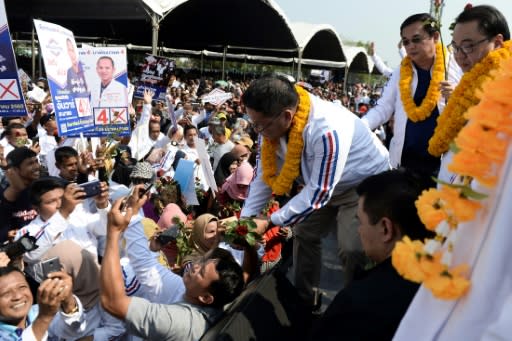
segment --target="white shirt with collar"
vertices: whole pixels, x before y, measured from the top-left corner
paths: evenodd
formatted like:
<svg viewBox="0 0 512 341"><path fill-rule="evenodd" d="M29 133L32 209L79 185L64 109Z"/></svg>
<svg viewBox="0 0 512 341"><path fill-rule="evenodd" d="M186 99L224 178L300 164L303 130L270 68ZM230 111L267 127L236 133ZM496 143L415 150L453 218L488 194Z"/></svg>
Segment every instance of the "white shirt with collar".
<svg viewBox="0 0 512 341"><path fill-rule="evenodd" d="M98 213L90 213L85 210L82 204L79 204L66 220L58 211L47 221L43 221L40 214L29 224L18 231L15 238L16 240L28 232L32 236L36 237L38 248L30 252L24 253L24 260L30 266L40 261L44 254L55 245L64 240L71 240L94 255L98 255L98 242L97 238L106 235L107 215L111 208L110 204L105 209L98 209Z"/></svg>

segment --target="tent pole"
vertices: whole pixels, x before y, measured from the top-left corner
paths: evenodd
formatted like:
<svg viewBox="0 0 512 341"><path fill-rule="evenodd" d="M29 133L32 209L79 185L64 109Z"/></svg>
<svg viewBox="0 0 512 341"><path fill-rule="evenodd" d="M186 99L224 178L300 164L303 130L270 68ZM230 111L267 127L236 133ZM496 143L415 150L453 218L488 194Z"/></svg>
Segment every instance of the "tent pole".
<svg viewBox="0 0 512 341"><path fill-rule="evenodd" d="M344 94L347 94L347 90L348 76L349 67L347 64L345 67L344 84L343 86Z"/></svg>
<svg viewBox="0 0 512 341"><path fill-rule="evenodd" d="M220 79L225 80L225 66L227 50L227 46L224 46L223 54L222 67L222 78Z"/></svg>
<svg viewBox="0 0 512 341"><path fill-rule="evenodd" d="M152 25L152 53L153 55L157 55L158 38L159 28L159 23L158 16L155 12L151 15Z"/></svg>
<svg viewBox="0 0 512 341"><path fill-rule="evenodd" d="M204 56L203 51L201 51L200 66L200 73L202 77L203 75L203 69L204 67L203 62L204 62L203 60Z"/></svg>
<svg viewBox="0 0 512 341"><path fill-rule="evenodd" d="M32 68L32 78L34 81L35 77L36 62L35 47L35 30L34 26L32 26L31 43L31 50Z"/></svg>
<svg viewBox="0 0 512 341"><path fill-rule="evenodd" d="M296 80L299 81L300 81L301 77L301 67L302 61L303 49L301 48L299 48L298 53L297 74Z"/></svg>

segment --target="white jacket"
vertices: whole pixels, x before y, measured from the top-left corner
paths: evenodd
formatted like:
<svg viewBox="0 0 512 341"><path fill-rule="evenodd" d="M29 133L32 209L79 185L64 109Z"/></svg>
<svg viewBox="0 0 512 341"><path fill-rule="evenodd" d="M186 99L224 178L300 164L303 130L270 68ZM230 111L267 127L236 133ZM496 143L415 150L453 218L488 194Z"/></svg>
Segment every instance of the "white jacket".
<svg viewBox="0 0 512 341"><path fill-rule="evenodd" d="M91 89L91 107L95 108L98 107L128 107L128 91L126 86L114 79L107 85L107 87L101 91L101 84L98 84L98 86Z"/></svg>
<svg viewBox="0 0 512 341"><path fill-rule="evenodd" d="M399 84L400 78L400 66L398 66L392 74L383 91L382 96L378 101L376 106L367 112L367 113L362 119L369 127L372 130L389 121L394 112L394 127L393 131L394 135L390 143L389 150L391 166L395 168L400 165L403 146L404 144L405 132L408 118L403 106L400 94ZM448 69L448 80L454 84L458 84L462 74L461 70L450 55L447 56L449 62ZM413 78L411 88L412 95L416 91L418 79L416 69L413 67ZM441 115L446 103L444 97L440 96L437 107Z"/></svg>
<svg viewBox="0 0 512 341"><path fill-rule="evenodd" d="M379 173L389 168L389 160L387 151L382 144L357 117L345 108L311 95L311 108L309 118L303 132L304 145L301 161L301 175L304 180L304 188L285 205L271 216L272 222L277 225L286 226L298 223L308 217L311 213L327 204L333 193L340 193L355 186L368 176ZM248 197L241 212L242 216L258 216L271 195L271 190L264 182L262 178L262 171L258 159L256 177L250 185ZM280 147L277 152L278 170L282 167L287 149L286 140L283 136L280 140Z"/></svg>

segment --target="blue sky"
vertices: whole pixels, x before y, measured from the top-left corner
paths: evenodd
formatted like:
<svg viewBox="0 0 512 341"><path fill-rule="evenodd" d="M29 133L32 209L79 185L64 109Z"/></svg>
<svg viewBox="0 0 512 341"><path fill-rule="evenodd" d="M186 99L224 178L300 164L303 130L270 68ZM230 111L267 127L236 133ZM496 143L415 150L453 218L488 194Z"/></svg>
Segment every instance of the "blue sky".
<svg viewBox="0 0 512 341"><path fill-rule="evenodd" d="M300 21L318 24L331 24L343 38L358 41L375 41L377 53L392 67L398 65L400 58L397 51L397 44L400 38L399 29L401 22L412 14L430 11L430 0L319 0L310 1L302 0L274 0L283 10L289 21L293 22ZM473 2L464 0L444 0L445 4L443 11L442 24L443 39L446 45L452 40L448 28L467 3L470 2L474 5L485 4L492 5L499 9L506 17L510 26L512 22L512 0L493 0Z"/></svg>

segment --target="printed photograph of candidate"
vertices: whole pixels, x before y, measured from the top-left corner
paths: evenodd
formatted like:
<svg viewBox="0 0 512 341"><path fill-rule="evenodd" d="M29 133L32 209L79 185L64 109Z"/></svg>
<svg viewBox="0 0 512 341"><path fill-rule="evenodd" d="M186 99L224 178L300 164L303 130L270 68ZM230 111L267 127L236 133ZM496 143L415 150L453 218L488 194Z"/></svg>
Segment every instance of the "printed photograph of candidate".
<svg viewBox="0 0 512 341"><path fill-rule="evenodd" d="M77 51L71 39L67 38L66 41L66 47L67 53L71 62L71 67L67 70L67 74L66 89L68 90L77 97L87 97L89 94L86 80L84 74L84 69L83 64L79 61Z"/></svg>
<svg viewBox="0 0 512 341"><path fill-rule="evenodd" d="M116 70L115 63L112 57L108 56L101 56L97 59L96 66L96 72L99 79L98 83L91 87L91 103L93 108L98 107L125 107L128 105L127 100L127 86L118 81L114 77Z"/></svg>

